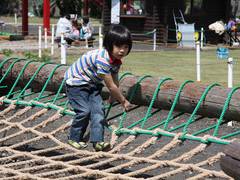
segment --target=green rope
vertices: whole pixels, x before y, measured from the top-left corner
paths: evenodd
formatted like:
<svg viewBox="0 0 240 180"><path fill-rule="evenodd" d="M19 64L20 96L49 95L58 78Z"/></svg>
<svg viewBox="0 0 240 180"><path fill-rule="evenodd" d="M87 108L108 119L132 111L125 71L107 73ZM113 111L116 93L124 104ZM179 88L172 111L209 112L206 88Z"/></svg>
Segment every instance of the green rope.
<svg viewBox="0 0 240 180"><path fill-rule="evenodd" d="M233 94L239 89L240 89L240 87L236 87L232 89L228 95L227 99L226 100L222 111L220 117L217 122L217 124L214 131L213 136L218 136L219 128L219 127L223 120L223 118L226 112L228 107Z"/></svg>
<svg viewBox="0 0 240 180"><path fill-rule="evenodd" d="M172 118L172 114L178 101L179 101L180 95L182 91L186 84L195 82L191 80L186 80L186 81L182 83L176 94L173 104L171 107L171 108L168 114L167 118L165 122L164 127L163 129L166 130L168 129L168 126L169 122Z"/></svg>
<svg viewBox="0 0 240 180"><path fill-rule="evenodd" d="M25 60L27 59L25 59L11 58L9 59L5 60L7 61L2 62L0 68L11 59L15 59L14 60L8 68L2 77L0 81L0 85L8 75L9 73L12 69L15 64L20 61Z"/></svg>
<svg viewBox="0 0 240 180"><path fill-rule="evenodd" d="M111 103L110 104L107 108L107 110L105 114L105 118L107 118L111 110L114 105L115 104ZM132 76L133 74L129 72L125 72L127 73L122 74L119 79L119 81L120 81L126 77L127 76ZM114 103L117 104L119 103Z"/></svg>
<svg viewBox="0 0 240 180"><path fill-rule="evenodd" d="M34 60L29 60L31 61L27 61L27 62L23 67L20 72L14 83L12 87L8 93L6 97L9 98L12 94L12 93L18 82L20 78L23 74L25 70L30 63L34 62Z"/></svg>
<svg viewBox="0 0 240 180"><path fill-rule="evenodd" d="M57 69L58 68L61 66L63 66L63 64L58 64L58 66L57 64L51 72L42 89L38 97L36 98L34 98L34 100L38 101L43 98L42 97L42 96L49 82L53 76L55 72Z"/></svg>
<svg viewBox="0 0 240 180"><path fill-rule="evenodd" d="M54 98L52 103L53 103L54 105L57 100L59 96L59 95L62 90L65 83L65 79L63 79L61 84L58 90L56 96L55 94L55 98ZM64 95L63 97L65 97Z"/></svg>
<svg viewBox="0 0 240 180"><path fill-rule="evenodd" d="M140 129L136 129L132 130L123 128L121 129L119 129L117 133L120 134L124 134L137 135L139 134L144 135L148 135L156 137L162 136L174 138L176 135L175 133L171 133L166 131L159 131L155 132L147 130ZM207 138L195 136L190 135L186 134L185 136L184 134L184 139L195 141L197 141L206 144L212 143L216 143L226 145L230 143L231 142L221 139L217 139L209 137ZM180 138L179 136L179 140L182 140L181 136Z"/></svg>
<svg viewBox="0 0 240 180"><path fill-rule="evenodd" d="M151 77L150 75L146 75L144 76L139 78L137 82L134 87L134 88L131 93L129 100L131 102L136 92L140 85L141 81L142 81L146 78ZM125 111L122 116L120 120L119 126L118 129L124 128L123 127L123 122L124 122L126 118L127 112Z"/></svg>
<svg viewBox="0 0 240 180"><path fill-rule="evenodd" d="M185 134L187 134L187 130L189 126L193 121L194 123L195 116L200 106L205 99L208 93L212 88L216 86L220 86L219 84L215 83L210 85L205 89L205 90L200 99L198 103L190 117L185 125L184 124L183 131L181 131ZM184 139L184 136L183 137Z"/></svg>
<svg viewBox="0 0 240 180"><path fill-rule="evenodd" d="M20 93L19 94L17 97L17 101L18 100L23 97L22 93L23 94L28 87L32 82L36 76L39 72L45 65L49 64L51 63L42 63L38 68L34 74L33 74L31 78ZM24 95L25 98L25 96L29 96L28 95ZM33 93L30 93L31 96Z"/></svg>
<svg viewBox="0 0 240 180"><path fill-rule="evenodd" d="M141 127L143 129L148 118L148 117L151 113L152 107L160 90L160 86L165 82L168 80L173 80L170 78L165 78L161 80L160 81L157 86L157 88L156 88L151 101L146 114L142 122Z"/></svg>

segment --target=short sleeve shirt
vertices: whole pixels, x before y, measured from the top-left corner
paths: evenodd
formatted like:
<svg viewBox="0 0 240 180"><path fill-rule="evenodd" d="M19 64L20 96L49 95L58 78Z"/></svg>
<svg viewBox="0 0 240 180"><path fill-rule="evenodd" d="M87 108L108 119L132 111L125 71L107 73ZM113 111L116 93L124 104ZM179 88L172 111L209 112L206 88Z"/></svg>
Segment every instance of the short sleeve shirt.
<svg viewBox="0 0 240 180"><path fill-rule="evenodd" d="M67 84L71 86L78 86L87 84L90 85L97 84L101 84L103 80L100 75L105 75L113 73L118 73L120 67L122 63L121 60L119 60L113 61L106 49L100 49L102 50L96 49L98 50L93 50L88 52L83 55L75 62L69 67L65 74L66 85Z"/></svg>

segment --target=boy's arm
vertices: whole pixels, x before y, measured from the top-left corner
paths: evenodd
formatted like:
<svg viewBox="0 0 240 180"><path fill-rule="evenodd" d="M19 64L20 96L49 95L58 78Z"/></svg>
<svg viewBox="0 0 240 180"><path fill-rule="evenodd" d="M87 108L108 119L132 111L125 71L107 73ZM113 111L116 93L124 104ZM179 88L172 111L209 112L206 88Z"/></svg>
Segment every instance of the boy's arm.
<svg viewBox="0 0 240 180"><path fill-rule="evenodd" d="M110 91L110 95L112 96L122 104L124 104L125 100L126 100L124 96L121 93L118 87L119 86L115 84L113 76L111 74L107 74L105 75L101 75L105 83L105 84L109 90Z"/></svg>
<svg viewBox="0 0 240 180"><path fill-rule="evenodd" d="M118 73L113 73L111 74L113 79L113 80L117 87L119 87L119 82Z"/></svg>
<svg viewBox="0 0 240 180"><path fill-rule="evenodd" d="M112 77L115 77L110 74L105 74L107 75L101 75L101 76L103 79L105 83L105 84L109 90L110 91L110 95L120 102L125 109L125 110L129 110L129 109L131 105L122 94L120 91L120 89L118 87L118 79L116 85L114 79L116 80L115 78Z"/></svg>

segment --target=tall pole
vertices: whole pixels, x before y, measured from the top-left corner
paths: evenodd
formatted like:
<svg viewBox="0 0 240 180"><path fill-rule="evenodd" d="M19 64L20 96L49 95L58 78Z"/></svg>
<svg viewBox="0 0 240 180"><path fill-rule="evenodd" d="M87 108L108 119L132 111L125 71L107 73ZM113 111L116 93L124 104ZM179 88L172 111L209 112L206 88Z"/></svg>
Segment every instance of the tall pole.
<svg viewBox="0 0 240 180"><path fill-rule="evenodd" d="M45 29L47 29L47 33L49 36L50 32L50 0L44 0L43 3L44 7L43 14L43 24L44 28L43 29L47 28Z"/></svg>
<svg viewBox="0 0 240 180"><path fill-rule="evenodd" d="M22 0L22 34L23 36L28 35L28 0Z"/></svg>
<svg viewBox="0 0 240 180"><path fill-rule="evenodd" d="M196 43L196 67L197 77L197 81L201 81L201 76L200 61L200 43L198 40Z"/></svg>
<svg viewBox="0 0 240 180"><path fill-rule="evenodd" d="M88 0L83 0L83 10L84 8L83 14L84 16L88 16L89 11L88 13L89 10L88 7L89 9L88 4Z"/></svg>

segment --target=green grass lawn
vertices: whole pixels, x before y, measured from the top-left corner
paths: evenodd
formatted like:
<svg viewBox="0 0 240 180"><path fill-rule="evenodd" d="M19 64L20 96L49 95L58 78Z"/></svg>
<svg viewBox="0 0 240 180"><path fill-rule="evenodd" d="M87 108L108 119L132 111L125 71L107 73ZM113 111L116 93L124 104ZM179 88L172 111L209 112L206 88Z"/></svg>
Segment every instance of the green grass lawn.
<svg viewBox="0 0 240 180"><path fill-rule="evenodd" d="M184 81L188 79L191 80L196 80L196 62L195 51L191 50L175 51L167 51L164 50L156 52L133 52L128 55L124 60L121 72L129 71L136 75L141 75L148 74L153 76L162 77L170 77L176 80ZM216 50L210 50L208 51L201 51L201 82L206 83L210 83L217 82L225 86L227 85L227 64L226 60L218 60L216 56ZM240 57L240 50L231 50L230 55L236 60L234 66L234 76L233 74L234 82L234 86L240 86L240 65L238 62L238 57Z"/></svg>
<svg viewBox="0 0 240 180"><path fill-rule="evenodd" d="M128 56L124 58L122 67L119 73L130 72L139 76L148 74L157 77L170 77L176 80L182 81L187 80L192 80L196 81L196 54L195 50L173 50L164 50L153 52L131 52ZM216 54L216 49L211 50L205 50L201 51L201 83L212 83L216 82L224 86L227 86L227 61L217 59ZM233 69L234 86L240 86L240 64L237 59L240 57L240 50L236 49L234 50L230 50L230 56L234 58L235 61ZM79 56L74 56L68 55L67 60L69 64L73 63Z"/></svg>

